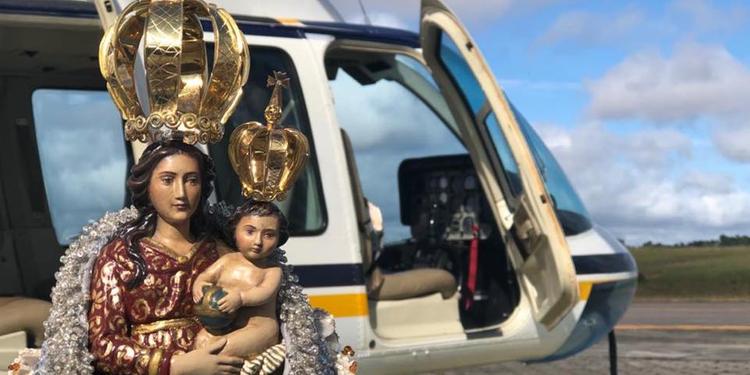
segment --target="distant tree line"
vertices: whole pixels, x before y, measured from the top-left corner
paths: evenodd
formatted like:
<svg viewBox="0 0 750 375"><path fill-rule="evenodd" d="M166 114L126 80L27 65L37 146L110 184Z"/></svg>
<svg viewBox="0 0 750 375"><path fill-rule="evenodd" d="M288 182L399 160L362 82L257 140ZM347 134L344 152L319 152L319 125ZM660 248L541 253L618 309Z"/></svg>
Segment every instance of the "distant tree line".
<svg viewBox="0 0 750 375"><path fill-rule="evenodd" d="M750 245L750 236L746 235L738 235L730 236L722 234L715 240L699 240L688 242L682 242L674 244L664 244L659 242L647 241L641 246L646 247L722 247L737 246Z"/></svg>

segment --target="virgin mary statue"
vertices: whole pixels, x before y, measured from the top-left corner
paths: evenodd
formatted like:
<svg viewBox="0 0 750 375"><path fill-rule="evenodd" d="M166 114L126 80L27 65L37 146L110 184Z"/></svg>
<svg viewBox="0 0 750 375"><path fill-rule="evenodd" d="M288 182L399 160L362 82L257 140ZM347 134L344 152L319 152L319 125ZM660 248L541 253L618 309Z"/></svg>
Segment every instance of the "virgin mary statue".
<svg viewBox="0 0 750 375"><path fill-rule="evenodd" d="M191 289L196 277L224 253L234 251L219 240L211 223L220 223L232 211L223 206L207 207L214 176L213 160L195 145L217 142L223 138L223 124L233 112L249 73L249 53L243 35L228 12L199 0L141 0L128 6L102 39L99 54L100 67L110 93L124 120L126 140L149 143L127 179L133 206L107 215L86 227L65 253L52 294L52 306L41 351L27 357L36 357L35 374L271 374L330 374L349 371L337 365L338 343L330 314L312 308L286 263L282 249L273 254L284 271L275 304L281 335L281 348L249 359L222 355L223 340L193 351L195 338L202 326L195 316ZM209 19L214 29L214 55L210 77L200 19ZM134 70L137 55L143 60L148 100L138 100ZM148 110L142 109L141 102L148 102ZM299 171L280 171L293 176ZM241 166L246 161L232 159Z"/></svg>

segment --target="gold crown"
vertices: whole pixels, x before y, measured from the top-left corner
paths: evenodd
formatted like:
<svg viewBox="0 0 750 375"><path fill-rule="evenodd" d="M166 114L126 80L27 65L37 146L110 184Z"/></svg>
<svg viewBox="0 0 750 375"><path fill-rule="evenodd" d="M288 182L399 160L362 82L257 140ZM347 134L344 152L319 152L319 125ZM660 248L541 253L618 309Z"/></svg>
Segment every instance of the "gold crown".
<svg viewBox="0 0 750 375"><path fill-rule="evenodd" d="M117 20L105 33L100 45L99 54L100 70L107 83L108 90L126 123L125 132L128 141L138 140L142 142L155 141L160 133L181 133L185 143L212 143L221 140L224 130L223 125L235 109L249 74L249 55L244 36L228 12L199 0L139 0L127 6ZM144 48L143 56L148 95L149 116L141 107L136 91L134 67L142 37ZM215 45L213 69L209 78L203 32L199 18L207 18L212 22Z"/></svg>
<svg viewBox="0 0 750 375"><path fill-rule="evenodd" d="M263 201L282 200L286 198L287 191L291 188L303 167L308 157L309 146L306 136L295 129L276 127L282 115L282 89L287 86L289 80L284 73L274 71L274 76L269 76L267 80L267 87L273 87L271 99L264 113L266 125L255 121L242 124L235 129L231 135L228 149L230 161L242 184L242 193L244 197Z"/></svg>

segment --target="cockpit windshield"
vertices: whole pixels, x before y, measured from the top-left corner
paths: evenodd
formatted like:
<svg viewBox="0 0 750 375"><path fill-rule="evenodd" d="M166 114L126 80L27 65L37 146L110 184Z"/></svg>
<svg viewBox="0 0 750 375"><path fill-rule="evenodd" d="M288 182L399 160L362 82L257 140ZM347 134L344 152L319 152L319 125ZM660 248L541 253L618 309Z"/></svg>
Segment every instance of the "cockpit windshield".
<svg viewBox="0 0 750 375"><path fill-rule="evenodd" d="M555 211L566 235L574 235L584 232L592 227L590 216L583 203L569 181L563 170L547 147L520 112L511 104L514 115L529 146L546 187L554 204Z"/></svg>

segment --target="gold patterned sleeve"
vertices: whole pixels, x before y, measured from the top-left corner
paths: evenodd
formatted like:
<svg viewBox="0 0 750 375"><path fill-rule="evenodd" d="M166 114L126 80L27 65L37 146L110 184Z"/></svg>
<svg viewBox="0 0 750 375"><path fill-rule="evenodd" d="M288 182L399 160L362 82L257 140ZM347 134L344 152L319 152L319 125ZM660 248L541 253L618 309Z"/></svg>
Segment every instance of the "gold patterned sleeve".
<svg viewBox="0 0 750 375"><path fill-rule="evenodd" d="M172 353L165 350L148 348L137 343L128 333L128 321L126 313L126 302L129 298L129 293L122 279L132 273L123 264L122 259L117 259L118 248L125 245L120 241L114 241L103 249L94 266L91 287L91 305L88 316L90 349L95 358L94 362L96 369L108 374L168 375Z"/></svg>

